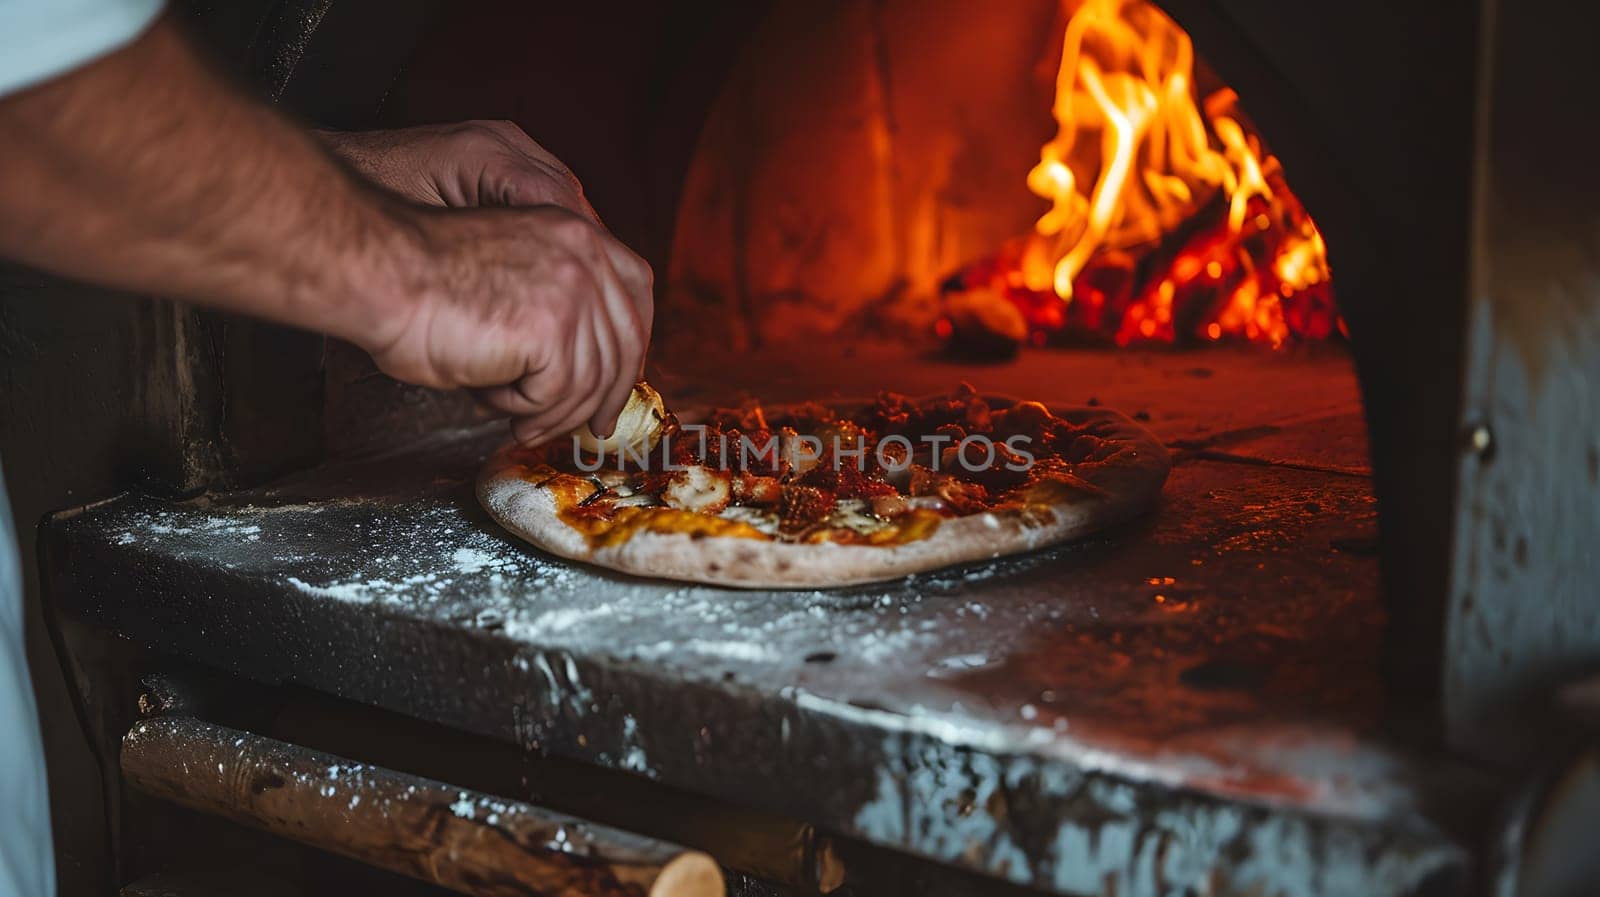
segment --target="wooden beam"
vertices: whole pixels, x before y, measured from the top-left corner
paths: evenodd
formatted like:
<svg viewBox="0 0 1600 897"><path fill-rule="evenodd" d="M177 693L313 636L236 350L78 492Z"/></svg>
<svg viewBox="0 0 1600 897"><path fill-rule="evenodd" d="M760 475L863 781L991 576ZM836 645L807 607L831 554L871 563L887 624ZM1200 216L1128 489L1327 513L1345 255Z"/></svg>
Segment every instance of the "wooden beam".
<svg viewBox="0 0 1600 897"><path fill-rule="evenodd" d="M365 764L191 718L173 717L140 721L124 737L120 763L127 784L145 793L477 897L721 897L725 890L718 865L705 854L509 800Z"/></svg>

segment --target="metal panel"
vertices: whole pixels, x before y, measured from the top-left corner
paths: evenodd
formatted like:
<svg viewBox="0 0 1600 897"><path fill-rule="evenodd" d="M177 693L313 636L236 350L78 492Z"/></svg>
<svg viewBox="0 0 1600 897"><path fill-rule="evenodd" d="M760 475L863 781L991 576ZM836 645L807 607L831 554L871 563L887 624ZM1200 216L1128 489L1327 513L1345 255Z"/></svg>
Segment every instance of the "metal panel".
<svg viewBox="0 0 1600 897"><path fill-rule="evenodd" d="M1570 27L1566 5L1543 0L1507 7L1491 29L1494 63L1485 78L1484 158L1475 213L1477 255L1471 311L1469 392L1463 415L1459 491L1445 663L1445 699L1451 739L1459 745L1507 760L1521 760L1559 748L1565 724L1551 712L1551 696L1558 685L1600 667L1600 283L1600 172L1592 156L1600 131L1589 113L1600 64L1582 30Z"/></svg>
<svg viewBox="0 0 1600 897"><path fill-rule="evenodd" d="M1456 432L1464 375L1463 352L1475 98L1474 74L1479 66L1479 1L1449 7L1370 0L1289 4L1275 0L1158 0L1193 35L1198 50L1236 90L1326 238L1341 311L1349 325L1371 441L1375 487L1380 504L1383 577L1390 626L1386 638L1385 677L1398 714L1431 722L1439 717L1456 461Z"/></svg>

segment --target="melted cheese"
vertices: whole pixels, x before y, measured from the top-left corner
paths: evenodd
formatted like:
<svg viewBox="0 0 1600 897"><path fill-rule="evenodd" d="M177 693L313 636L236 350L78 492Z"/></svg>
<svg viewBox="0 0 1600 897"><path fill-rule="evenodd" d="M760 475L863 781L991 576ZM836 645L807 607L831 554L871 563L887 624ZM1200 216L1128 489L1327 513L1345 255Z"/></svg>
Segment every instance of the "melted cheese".
<svg viewBox="0 0 1600 897"><path fill-rule="evenodd" d="M594 547L601 548L622 544L638 533L683 534L695 538L715 537L769 540L767 536L748 524L715 516L663 507L624 507L610 514L585 515L571 511L563 512L563 520L586 534Z"/></svg>
<svg viewBox="0 0 1600 897"><path fill-rule="evenodd" d="M945 519L943 515L933 511L922 509L914 509L910 512L893 518L889 527L874 532L864 539L866 544L884 546L904 544L928 538L938 529Z"/></svg>
<svg viewBox="0 0 1600 897"><path fill-rule="evenodd" d="M597 548L621 544L639 532L680 533L696 537L711 536L762 539L769 538L747 523L667 507L621 506L604 499L591 505L583 504L598 488L586 478L559 472L547 465L540 465L517 472L523 479L550 492L555 500L559 518L565 523L587 536L592 546Z"/></svg>
<svg viewBox="0 0 1600 897"><path fill-rule="evenodd" d="M859 499L839 501L835 510L826 522L826 526L846 529L861 535L869 535L892 526L891 522L867 513L867 502Z"/></svg>
<svg viewBox="0 0 1600 897"><path fill-rule="evenodd" d="M694 538L717 537L771 541L780 539L778 515L774 509L733 505L714 515L662 506L643 506L604 498L589 505L584 504L599 488L588 478L558 471L547 464L521 467L515 475L553 494L560 520L585 535L593 548L621 545L638 533L684 534ZM930 537L944 520L944 515L928 507L914 507L908 512L887 520L869 514L864 500L846 500L841 502L822 527L806 536L806 542L883 546L904 544Z"/></svg>
<svg viewBox="0 0 1600 897"><path fill-rule="evenodd" d="M718 515L724 519L747 524L769 538L778 538L780 521L777 512L769 508L746 506L729 506Z"/></svg>

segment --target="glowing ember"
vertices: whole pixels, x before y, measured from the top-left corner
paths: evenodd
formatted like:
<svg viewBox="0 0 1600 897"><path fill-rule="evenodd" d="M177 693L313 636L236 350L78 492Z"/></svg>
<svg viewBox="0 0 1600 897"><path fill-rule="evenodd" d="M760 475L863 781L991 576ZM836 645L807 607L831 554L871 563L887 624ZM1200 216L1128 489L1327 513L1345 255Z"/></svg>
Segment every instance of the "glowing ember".
<svg viewBox="0 0 1600 897"><path fill-rule="evenodd" d="M988 330L988 338L1021 333L1037 344L1068 335L1108 338L1116 343L1214 341L1232 337L1281 344L1290 338L1319 339L1338 327L1323 239L1286 183L1278 159L1268 154L1242 114L1232 89L1217 89L1197 104L1193 44L1180 26L1144 0L1067 0L1069 11L1053 112L1060 128L1027 178L1029 189L1052 203L1031 234L961 273L947 287L942 336Z"/></svg>

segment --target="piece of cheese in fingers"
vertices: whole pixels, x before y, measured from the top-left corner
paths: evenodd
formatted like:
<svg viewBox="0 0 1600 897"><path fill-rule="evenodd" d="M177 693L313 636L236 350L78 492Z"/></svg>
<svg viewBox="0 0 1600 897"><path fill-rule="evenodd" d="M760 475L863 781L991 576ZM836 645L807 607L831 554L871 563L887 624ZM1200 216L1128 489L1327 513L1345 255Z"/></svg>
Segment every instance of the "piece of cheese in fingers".
<svg viewBox="0 0 1600 897"><path fill-rule="evenodd" d="M639 457L653 449L659 440L666 413L662 396L646 382L640 380L634 387L611 436L604 438L596 436L586 423L573 433L578 445L584 451L604 455L614 455L625 449L629 456Z"/></svg>

